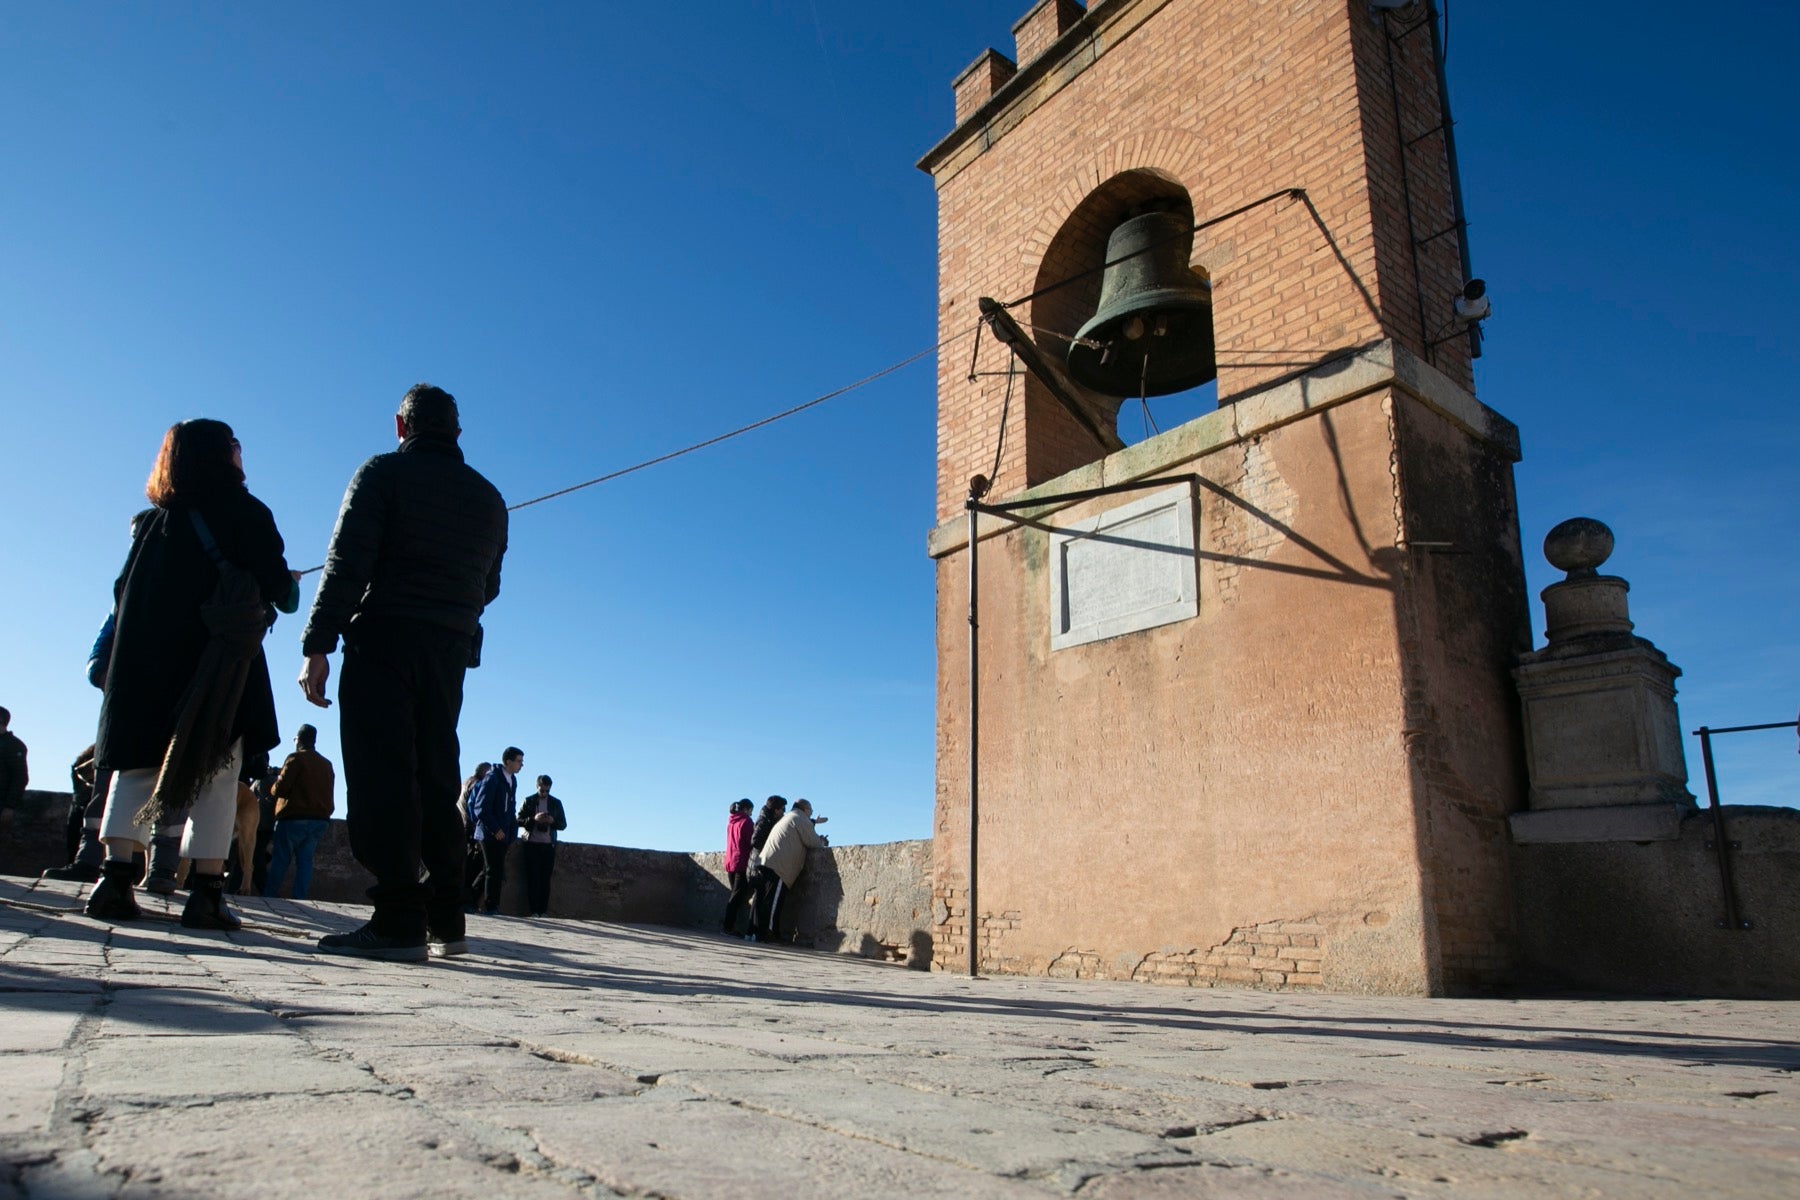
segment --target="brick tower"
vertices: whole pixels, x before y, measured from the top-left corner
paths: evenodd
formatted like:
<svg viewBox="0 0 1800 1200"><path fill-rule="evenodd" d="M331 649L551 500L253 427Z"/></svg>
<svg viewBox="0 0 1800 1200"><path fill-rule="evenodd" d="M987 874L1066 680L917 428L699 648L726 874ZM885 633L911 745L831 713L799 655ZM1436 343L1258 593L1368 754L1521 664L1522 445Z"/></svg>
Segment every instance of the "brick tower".
<svg viewBox="0 0 1800 1200"><path fill-rule="evenodd" d="M1146 205L1194 219L1191 265L1211 284L1217 410L1127 448L1109 426L1119 400L1077 395L1105 443L1035 375L1008 388L1009 351L984 333L973 379L966 337L939 360L938 522L929 541L938 572L938 791L934 832L937 965L960 968L969 938L969 479L993 472L992 503L1168 478L1168 489L1045 503L1018 520L980 519L978 953L983 970L1394 993L1459 991L1503 979L1515 953L1505 817L1524 800L1517 708L1507 671L1530 643L1512 478L1517 430L1472 397L1471 337L1452 306L1466 284L1427 5L1377 13L1367 1L1042 0L1015 27L1017 62L989 49L954 81L956 128L921 160L939 192L940 335L968 334L983 296L1006 302L1044 291L1009 311L1053 359L1095 309L1111 230Z"/></svg>

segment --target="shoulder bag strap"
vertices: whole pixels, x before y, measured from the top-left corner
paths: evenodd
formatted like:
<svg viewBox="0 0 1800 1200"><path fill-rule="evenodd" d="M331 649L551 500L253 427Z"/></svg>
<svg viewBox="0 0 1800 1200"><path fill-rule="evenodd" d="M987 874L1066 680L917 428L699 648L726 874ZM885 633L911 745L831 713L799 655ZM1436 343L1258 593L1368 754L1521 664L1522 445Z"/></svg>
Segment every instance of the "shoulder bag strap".
<svg viewBox="0 0 1800 1200"><path fill-rule="evenodd" d="M211 533L207 524L197 508L189 507L188 512L195 531L203 548L214 563L222 567L228 565L228 560L224 557Z"/></svg>

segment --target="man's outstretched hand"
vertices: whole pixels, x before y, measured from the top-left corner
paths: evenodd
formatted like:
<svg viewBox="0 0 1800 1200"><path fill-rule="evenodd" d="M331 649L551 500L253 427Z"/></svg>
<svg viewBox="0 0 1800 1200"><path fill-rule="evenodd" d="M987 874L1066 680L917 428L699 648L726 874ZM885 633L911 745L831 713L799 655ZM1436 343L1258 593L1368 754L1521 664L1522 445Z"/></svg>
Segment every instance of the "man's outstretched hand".
<svg viewBox="0 0 1800 1200"><path fill-rule="evenodd" d="M330 664L327 656L323 654L311 654L306 657L305 664L299 677L298 682L307 700L316 706L326 709L332 705L325 695L325 689L330 673Z"/></svg>

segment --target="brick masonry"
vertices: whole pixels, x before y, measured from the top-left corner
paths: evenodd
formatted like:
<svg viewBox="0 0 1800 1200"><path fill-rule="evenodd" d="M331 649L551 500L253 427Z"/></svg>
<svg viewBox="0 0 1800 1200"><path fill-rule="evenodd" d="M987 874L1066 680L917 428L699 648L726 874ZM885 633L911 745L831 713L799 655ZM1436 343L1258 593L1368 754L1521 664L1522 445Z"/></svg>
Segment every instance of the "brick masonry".
<svg viewBox="0 0 1800 1200"><path fill-rule="evenodd" d="M1135 206L1153 200L1200 221L1243 210L1196 233L1189 260L1212 284L1219 412L1109 455L1032 379L1001 420L1006 380L968 377L967 341L941 355L938 383L939 794L935 830L938 964L952 970L967 958L967 532L961 509L969 477L999 461L992 498L1194 473L1200 609L1195 619L1053 653L1047 648L1047 529L993 526L982 560L982 868L977 946L988 969L1341 990L1434 992L1491 987L1506 978L1518 951L1505 817L1523 801L1518 720L1507 668L1530 643L1512 476L1517 431L1473 401L1469 344L1449 322L1462 275L1429 29L1356 0L1096 0L1086 11L1040 3L1015 27L1017 69L958 80L956 126L920 163L938 188L940 335L968 334L983 295L1005 301L1052 357L1095 307L1108 234ZM1297 912L1322 929L1306 958L1273 953ZM1100 500L1038 514L1050 526L1091 516L1119 501ZM978 368L1001 371L1011 356L984 337ZM1388 373L1345 384L1373 354Z"/></svg>
<svg viewBox="0 0 1800 1200"><path fill-rule="evenodd" d="M922 162L938 184L941 337L965 334L974 326L978 296L1010 301L1102 262L1106 236L1131 204L1153 196L1172 197L1203 220L1283 189L1304 188L1312 204L1280 199L1197 235L1191 261L1213 281L1220 398L1227 400L1340 349L1392 337L1466 389L1472 380L1465 339L1427 347L1419 316L1422 289L1427 322L1445 321L1462 282L1455 230L1423 246L1416 287L1404 201L1421 236L1450 225L1450 182L1441 136L1427 136L1407 150L1407 187L1402 188L1384 31L1405 28L1369 20L1366 2L1321 0L1228 4L1181 0L1109 0L1093 4L1066 62L1026 61L1029 30L1021 30L1019 74L976 72L997 85L986 104L968 111L975 94L958 91L957 129ZM991 465L1005 380L968 380L966 351L940 356L939 516L958 510L970 475ZM1034 382L1011 417L997 488L1002 493L1058 476L1099 456L1091 441ZM1404 136L1416 139L1438 124L1435 80L1426 33L1415 30L1393 44ZM1016 314L1041 329L1071 332L1098 292L1098 278L1036 300ZM989 342L987 369L1001 369L1007 356ZM1040 334L1045 351L1060 356L1067 342ZM1058 6L1044 3L1032 12L1040 22Z"/></svg>

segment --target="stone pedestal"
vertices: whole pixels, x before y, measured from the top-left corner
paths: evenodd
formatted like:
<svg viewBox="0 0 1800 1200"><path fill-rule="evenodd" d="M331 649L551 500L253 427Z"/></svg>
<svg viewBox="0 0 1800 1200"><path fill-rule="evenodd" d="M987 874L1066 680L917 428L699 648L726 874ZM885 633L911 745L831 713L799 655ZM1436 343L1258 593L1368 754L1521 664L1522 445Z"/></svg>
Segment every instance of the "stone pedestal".
<svg viewBox="0 0 1800 1200"><path fill-rule="evenodd" d="M1695 804L1689 792L1673 681L1681 673L1652 643L1632 633L1625 579L1596 573L1613 548L1611 532L1598 522L1581 517L1558 526L1546 539L1546 557L1569 576L1544 590L1547 647L1523 656L1514 673L1523 709L1529 776L1528 811L1511 819L1514 841L1668 840L1678 835L1681 813Z"/></svg>

